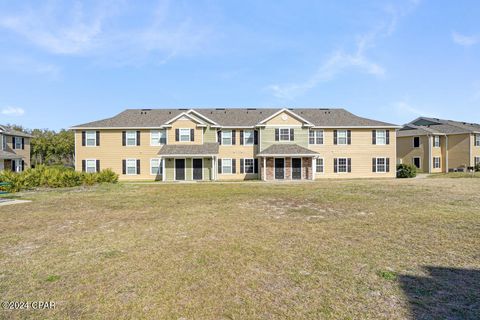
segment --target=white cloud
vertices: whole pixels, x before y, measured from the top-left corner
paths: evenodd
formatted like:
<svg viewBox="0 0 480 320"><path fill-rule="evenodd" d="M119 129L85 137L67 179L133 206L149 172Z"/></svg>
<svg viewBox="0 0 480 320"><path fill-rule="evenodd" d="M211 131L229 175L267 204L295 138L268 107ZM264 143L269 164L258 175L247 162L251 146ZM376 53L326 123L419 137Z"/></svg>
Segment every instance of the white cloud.
<svg viewBox="0 0 480 320"><path fill-rule="evenodd" d="M459 33L455 32L452 32L452 39L456 44L467 47L474 45L478 43L480 39L476 36L471 36L463 35Z"/></svg>
<svg viewBox="0 0 480 320"><path fill-rule="evenodd" d="M368 51L375 46L379 39L391 36L396 30L399 19L407 14L419 4L421 0L409 0L408 4L403 7L397 7L389 6L385 8L389 18L387 21L382 23L370 32L356 37L354 52L347 52L343 50L334 51L327 58L308 79L302 82L286 84L272 84L266 87L277 98L290 100L316 87L323 82L329 81L342 72L349 69L356 69L368 74L378 77L385 76L386 69L367 55Z"/></svg>
<svg viewBox="0 0 480 320"><path fill-rule="evenodd" d="M25 114L25 113L24 109L18 107L8 106L4 108L3 108L0 113L6 116L21 116Z"/></svg>

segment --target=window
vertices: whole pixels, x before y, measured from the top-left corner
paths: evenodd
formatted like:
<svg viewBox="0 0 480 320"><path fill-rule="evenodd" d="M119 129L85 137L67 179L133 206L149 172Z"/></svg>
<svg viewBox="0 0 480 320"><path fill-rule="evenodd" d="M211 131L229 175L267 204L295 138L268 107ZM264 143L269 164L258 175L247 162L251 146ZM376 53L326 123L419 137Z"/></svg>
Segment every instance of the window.
<svg viewBox="0 0 480 320"><path fill-rule="evenodd" d="M150 174L153 175L161 175L163 170L162 165L162 160L160 159L151 159L150 162Z"/></svg>
<svg viewBox="0 0 480 320"><path fill-rule="evenodd" d="M279 130L279 140L282 141L290 141L290 129L288 128L282 128L280 129Z"/></svg>
<svg viewBox="0 0 480 320"><path fill-rule="evenodd" d="M227 174L231 174L232 172L232 159L222 159L222 173Z"/></svg>
<svg viewBox="0 0 480 320"><path fill-rule="evenodd" d="M190 137L191 130L189 129L179 129L179 140L182 142L190 142L191 140L191 135Z"/></svg>
<svg viewBox="0 0 480 320"><path fill-rule="evenodd" d="M153 146L158 146L164 144L166 144L166 134L165 130L152 130L151 133L151 138L150 145Z"/></svg>
<svg viewBox="0 0 480 320"><path fill-rule="evenodd" d="M475 146L480 146L480 134L475 134Z"/></svg>
<svg viewBox="0 0 480 320"><path fill-rule="evenodd" d="M433 168L436 169L440 168L441 166L440 157L433 157Z"/></svg>
<svg viewBox="0 0 480 320"><path fill-rule="evenodd" d="M20 137L13 137L13 141L15 145L14 149L22 149L22 138Z"/></svg>
<svg viewBox="0 0 480 320"><path fill-rule="evenodd" d="M90 160L86 160L86 168L85 168L87 173L92 173L97 172L96 160L94 159L88 159Z"/></svg>
<svg viewBox="0 0 480 320"><path fill-rule="evenodd" d="M316 172L319 173L323 173L324 171L324 159L322 158L318 158L320 159L316 159Z"/></svg>
<svg viewBox="0 0 480 320"><path fill-rule="evenodd" d="M348 140L347 137L348 135L347 130L338 130L337 133L337 144L340 145L347 145Z"/></svg>
<svg viewBox="0 0 480 320"><path fill-rule="evenodd" d="M415 148L419 148L420 146L420 137L414 137L413 140L413 147Z"/></svg>
<svg viewBox="0 0 480 320"><path fill-rule="evenodd" d="M245 130L244 133L244 145L253 145L254 143L254 131L252 130Z"/></svg>
<svg viewBox="0 0 480 320"><path fill-rule="evenodd" d="M385 173L386 171L386 159L384 158L376 158L376 172Z"/></svg>
<svg viewBox="0 0 480 320"><path fill-rule="evenodd" d="M22 160L12 160L14 164L14 168L15 172L21 172L22 170Z"/></svg>
<svg viewBox="0 0 480 320"><path fill-rule="evenodd" d="M379 145L385 145L386 143L386 130L376 130L376 144Z"/></svg>
<svg viewBox="0 0 480 320"><path fill-rule="evenodd" d="M254 173L254 159L244 159L244 173Z"/></svg>
<svg viewBox="0 0 480 320"><path fill-rule="evenodd" d="M136 146L137 144L137 132L135 131L126 131L126 145L129 146Z"/></svg>
<svg viewBox="0 0 480 320"><path fill-rule="evenodd" d="M137 173L137 163L136 159L127 159L126 162L126 174L129 175L136 175Z"/></svg>
<svg viewBox="0 0 480 320"><path fill-rule="evenodd" d="M337 172L341 173L345 173L348 172L348 163L347 158L338 158L337 161Z"/></svg>
<svg viewBox="0 0 480 320"><path fill-rule="evenodd" d="M7 149L7 138L4 134L2 137L2 149L5 150Z"/></svg>
<svg viewBox="0 0 480 320"><path fill-rule="evenodd" d="M222 142L221 140L222 145L232 145L232 131L230 130L222 130L221 134L222 136Z"/></svg>
<svg viewBox="0 0 480 320"><path fill-rule="evenodd" d="M475 165L479 165L480 163L480 157L475 157Z"/></svg>
<svg viewBox="0 0 480 320"><path fill-rule="evenodd" d="M86 146L96 146L96 131L86 131Z"/></svg>
<svg viewBox="0 0 480 320"><path fill-rule="evenodd" d="M323 144L323 130L310 130L309 135L309 144Z"/></svg>
<svg viewBox="0 0 480 320"><path fill-rule="evenodd" d="M434 136L433 139L433 146L437 148L440 147L440 136Z"/></svg>

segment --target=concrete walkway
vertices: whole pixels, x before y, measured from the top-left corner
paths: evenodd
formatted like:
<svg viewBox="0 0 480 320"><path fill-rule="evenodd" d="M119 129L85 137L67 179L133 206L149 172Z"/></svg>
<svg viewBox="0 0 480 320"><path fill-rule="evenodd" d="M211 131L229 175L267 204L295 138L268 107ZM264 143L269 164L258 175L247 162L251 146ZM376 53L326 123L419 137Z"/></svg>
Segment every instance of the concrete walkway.
<svg viewBox="0 0 480 320"><path fill-rule="evenodd" d="M6 199L2 198L4 199L0 199L0 206L3 206L16 204L27 203L32 202L29 200L20 200L10 199Z"/></svg>

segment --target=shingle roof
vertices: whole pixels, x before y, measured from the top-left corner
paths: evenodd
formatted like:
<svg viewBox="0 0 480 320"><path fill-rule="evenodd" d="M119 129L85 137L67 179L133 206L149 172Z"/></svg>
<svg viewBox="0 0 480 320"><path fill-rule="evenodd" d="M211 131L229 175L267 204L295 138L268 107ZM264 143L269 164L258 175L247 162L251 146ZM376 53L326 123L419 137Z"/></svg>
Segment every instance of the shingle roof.
<svg viewBox="0 0 480 320"><path fill-rule="evenodd" d="M400 131L399 129L397 136L400 137L420 135L437 134L441 135L444 134L453 134L476 133L480 132L480 124L473 123L459 122L457 121L434 118L421 117L404 126ZM416 123L422 125L415 125Z"/></svg>
<svg viewBox="0 0 480 320"><path fill-rule="evenodd" d="M25 137L29 138L33 137L31 135L11 128L3 125L0 125L0 133L13 136Z"/></svg>
<svg viewBox="0 0 480 320"><path fill-rule="evenodd" d="M313 156L318 155L318 153L296 144L274 144L261 151L257 156L278 156L299 155L309 155Z"/></svg>
<svg viewBox="0 0 480 320"><path fill-rule="evenodd" d="M20 159L24 157L13 153L1 150L0 151L0 159Z"/></svg>
<svg viewBox="0 0 480 320"><path fill-rule="evenodd" d="M72 127L73 129L78 128L150 128L160 127L173 118L191 109L128 109L113 117L102 120L86 123ZM370 127L395 127L396 125L384 122L359 117L343 109L302 108L300 109L288 109L299 116L319 127ZM283 109L279 108L226 108L204 109L192 109L221 126L242 127L252 127L257 125L263 120Z"/></svg>
<svg viewBox="0 0 480 320"><path fill-rule="evenodd" d="M219 147L219 143L205 143L201 145L164 145L160 150L158 154L163 156L170 155L170 156L177 155L203 155L205 156L210 155L214 155L218 154Z"/></svg>

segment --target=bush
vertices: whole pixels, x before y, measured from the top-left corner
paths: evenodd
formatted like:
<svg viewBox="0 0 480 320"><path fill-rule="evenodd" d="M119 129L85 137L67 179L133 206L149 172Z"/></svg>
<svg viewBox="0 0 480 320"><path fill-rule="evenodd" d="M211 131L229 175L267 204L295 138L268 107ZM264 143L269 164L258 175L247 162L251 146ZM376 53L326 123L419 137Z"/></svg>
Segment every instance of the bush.
<svg viewBox="0 0 480 320"><path fill-rule="evenodd" d="M5 189L10 192L17 192L23 190L31 189L39 187L55 188L66 187L71 187L83 185L93 185L99 183L114 183L118 182L118 175L108 168L98 173L93 173L77 172L69 168L59 166L49 167L40 165L35 168L26 170L20 173L14 173L10 171L0 171L0 181L11 183L11 186L6 187Z"/></svg>
<svg viewBox="0 0 480 320"><path fill-rule="evenodd" d="M476 172L480 172L480 163L478 163L477 165L476 163L475 170Z"/></svg>
<svg viewBox="0 0 480 320"><path fill-rule="evenodd" d="M408 164L400 164L398 165L397 166L397 178L412 178L416 177L417 173L417 169L416 166Z"/></svg>

